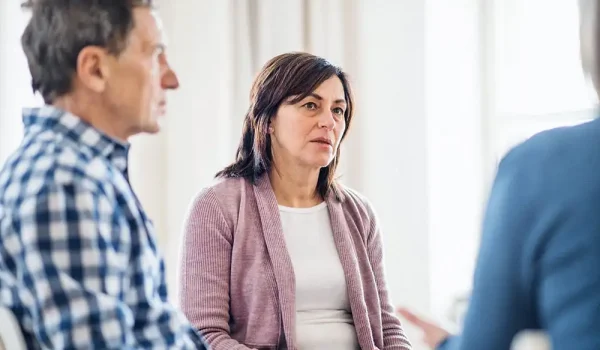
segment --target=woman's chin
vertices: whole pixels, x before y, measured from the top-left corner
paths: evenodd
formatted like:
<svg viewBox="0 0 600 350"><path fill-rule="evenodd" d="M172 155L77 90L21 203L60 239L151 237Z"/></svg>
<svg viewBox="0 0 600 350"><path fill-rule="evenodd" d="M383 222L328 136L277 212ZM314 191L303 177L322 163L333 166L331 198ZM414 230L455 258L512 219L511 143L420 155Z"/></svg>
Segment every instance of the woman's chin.
<svg viewBox="0 0 600 350"><path fill-rule="evenodd" d="M310 163L316 168L323 168L329 166L333 160L333 157L324 157L320 159L315 159Z"/></svg>

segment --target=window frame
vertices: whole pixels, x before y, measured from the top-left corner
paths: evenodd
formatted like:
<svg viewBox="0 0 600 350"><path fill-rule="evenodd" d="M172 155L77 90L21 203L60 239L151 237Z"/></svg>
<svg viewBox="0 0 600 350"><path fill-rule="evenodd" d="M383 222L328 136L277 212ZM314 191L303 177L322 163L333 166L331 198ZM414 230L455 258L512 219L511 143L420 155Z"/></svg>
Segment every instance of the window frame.
<svg viewBox="0 0 600 350"><path fill-rule="evenodd" d="M510 149L536 133L556 127L573 125L583 123L594 119L598 112L596 106L582 106L578 109L554 111L534 114L506 113L501 113L498 107L498 96L496 76L496 61L498 56L496 51L497 29L498 18L495 9L501 5L509 6L506 0L480 0L482 43L481 41L482 73L482 100L483 128L482 133L485 158L484 162L485 166L484 173L486 177L485 182L488 189L493 180L498 163ZM518 130L521 124L524 136L517 139L510 130ZM536 123L540 123L540 129L531 127ZM572 2L573 6L577 6L577 2ZM534 129L535 133L529 132ZM515 138L511 141L506 141Z"/></svg>

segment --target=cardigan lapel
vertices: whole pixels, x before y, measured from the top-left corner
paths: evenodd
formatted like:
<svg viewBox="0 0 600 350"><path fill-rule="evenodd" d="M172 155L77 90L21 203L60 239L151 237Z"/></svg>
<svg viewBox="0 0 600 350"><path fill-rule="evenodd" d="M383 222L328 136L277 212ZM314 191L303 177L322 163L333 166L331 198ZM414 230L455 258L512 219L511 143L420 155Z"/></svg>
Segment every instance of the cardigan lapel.
<svg viewBox="0 0 600 350"><path fill-rule="evenodd" d="M287 249L285 241L277 202L268 175L266 174L259 178L253 187L261 223L266 246L271 261L277 286L279 302L284 332L288 350L296 350L295 331L296 326L295 323L296 316L295 301L295 277L292 262Z"/></svg>
<svg viewBox="0 0 600 350"><path fill-rule="evenodd" d="M327 204L329 211L334 240L343 269L346 280L347 290L352 314L359 344L362 349L371 349L374 343L369 320L367 307L364 300L364 295L363 286L361 280L359 265L355 248L351 238L350 229L341 204L333 194L327 197Z"/></svg>

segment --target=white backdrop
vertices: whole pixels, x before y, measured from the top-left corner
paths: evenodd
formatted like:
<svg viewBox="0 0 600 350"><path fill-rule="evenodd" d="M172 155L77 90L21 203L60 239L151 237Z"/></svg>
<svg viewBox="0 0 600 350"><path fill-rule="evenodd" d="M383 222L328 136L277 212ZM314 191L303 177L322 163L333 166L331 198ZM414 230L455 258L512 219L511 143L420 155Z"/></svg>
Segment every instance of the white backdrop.
<svg viewBox="0 0 600 350"><path fill-rule="evenodd" d="M481 74L478 0L456 0L450 5L446 0L285 0L206 0L185 2L163 0L160 9L169 38L169 57L180 78L182 89L169 95L169 112L160 135L136 137L133 141L130 173L135 187L159 231L169 270L170 287L173 293L183 217L194 194L212 181L214 173L233 159L253 77L266 60L279 53L294 50L310 51L343 66L350 74L357 99L357 115L343 150L341 175L344 182L362 192L373 202L383 226L389 286L395 302L439 315L456 295L469 288L479 228L481 204L485 197L483 119L480 91ZM16 5L3 0L0 7L0 162L16 146L20 136L20 107L34 102L28 89L28 73L17 41L25 19ZM418 345L418 336L410 328L409 333Z"/></svg>
<svg viewBox="0 0 600 350"><path fill-rule="evenodd" d="M154 209L168 246L170 261L176 262L183 215L194 193L211 181L214 173L232 160L238 140L252 77L267 59L284 51L305 50L324 56L345 67L351 76L357 96L358 111L343 154L342 178L373 201L384 226L389 282L395 300L437 314L446 309L451 300L469 287L478 237L481 206L487 192L483 175L482 107L480 103L481 56L478 0L462 0L451 5L442 0L406 0L394 2L384 0L322 1L291 0L231 1L214 0L185 3L164 2L162 11L170 38L169 54L181 77L182 89L172 95L169 116L162 139L147 138L148 150L137 174L158 173L154 181L136 181L142 193L154 196L148 203L162 203ZM149 158L158 154L162 162L154 162ZM448 266L457 268L450 273Z"/></svg>

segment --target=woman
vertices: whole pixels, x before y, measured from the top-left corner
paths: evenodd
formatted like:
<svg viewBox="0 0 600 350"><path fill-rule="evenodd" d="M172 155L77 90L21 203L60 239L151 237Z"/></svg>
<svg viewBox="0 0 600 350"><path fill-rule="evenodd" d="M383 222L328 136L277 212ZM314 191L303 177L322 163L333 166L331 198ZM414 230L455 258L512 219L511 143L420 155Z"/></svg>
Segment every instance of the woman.
<svg viewBox="0 0 600 350"><path fill-rule="evenodd" d="M373 211L364 198L336 182L334 177L340 154L339 147L353 116L353 101L347 75L324 59L305 53L289 53L275 57L266 64L254 82L251 94L251 103L244 122L243 133L235 162L216 175L222 180L198 194L186 221L181 276L180 305L187 316L203 335L214 350L250 349L411 349L410 345L389 301L383 270L381 237Z"/></svg>

